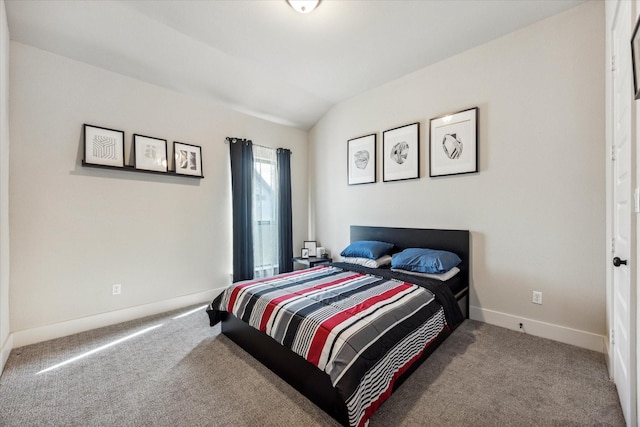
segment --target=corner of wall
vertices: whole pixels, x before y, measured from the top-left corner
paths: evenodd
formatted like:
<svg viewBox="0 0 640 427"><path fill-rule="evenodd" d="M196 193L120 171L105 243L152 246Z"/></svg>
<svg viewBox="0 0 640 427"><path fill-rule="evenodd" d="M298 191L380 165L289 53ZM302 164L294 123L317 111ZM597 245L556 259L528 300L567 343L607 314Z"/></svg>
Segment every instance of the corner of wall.
<svg viewBox="0 0 640 427"><path fill-rule="evenodd" d="M1 374L12 348L12 338L10 334L9 315L9 229L9 204L8 200L9 186L9 100L9 32L6 11L6 6L4 0L0 0L0 372Z"/></svg>
<svg viewBox="0 0 640 427"><path fill-rule="evenodd" d="M0 377L1 375L11 352L13 348L13 337L10 333L6 340L1 344L0 349Z"/></svg>

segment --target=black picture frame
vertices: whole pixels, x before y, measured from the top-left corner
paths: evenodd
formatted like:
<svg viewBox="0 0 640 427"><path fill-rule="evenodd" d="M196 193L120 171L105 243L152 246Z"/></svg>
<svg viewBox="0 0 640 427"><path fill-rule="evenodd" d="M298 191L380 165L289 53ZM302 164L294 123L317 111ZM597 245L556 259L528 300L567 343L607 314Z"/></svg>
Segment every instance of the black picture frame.
<svg viewBox="0 0 640 427"><path fill-rule="evenodd" d="M174 161L174 169L176 174L203 177L202 160L202 150L201 146L174 141L173 145Z"/></svg>
<svg viewBox="0 0 640 427"><path fill-rule="evenodd" d="M157 172L168 172L167 151L167 140L138 134L134 134L133 139L134 151L133 149L134 165L135 169L152 171Z"/></svg>
<svg viewBox="0 0 640 427"><path fill-rule="evenodd" d="M124 157L124 131L86 124L83 125L84 143L84 164L88 165L105 166L123 168L125 160Z"/></svg>
<svg viewBox="0 0 640 427"><path fill-rule="evenodd" d="M374 134L367 135L351 139L347 141L348 175L348 185L355 185L372 183L376 183L376 171L377 167L376 154L376 141L378 135Z"/></svg>
<svg viewBox="0 0 640 427"><path fill-rule="evenodd" d="M429 171L429 176L434 177L474 173L478 172L478 106L468 109L443 115L430 119L429 146L429 156L430 160Z"/></svg>
<svg viewBox="0 0 640 427"><path fill-rule="evenodd" d="M309 256L313 257L317 256L317 241L304 241L303 246L306 249L308 249Z"/></svg>
<svg viewBox="0 0 640 427"><path fill-rule="evenodd" d="M634 30L632 34L631 43L631 52L632 62L633 80L634 96L635 100L640 99L640 87L638 83L638 79L640 78L640 34L639 30L640 26L640 17L636 23Z"/></svg>
<svg viewBox="0 0 640 427"><path fill-rule="evenodd" d="M419 178L420 164L420 151L419 122L417 122L383 131L383 182L406 180Z"/></svg>
<svg viewBox="0 0 640 427"><path fill-rule="evenodd" d="M301 258L304 259L308 259L309 257L309 249L307 248L302 248L301 251Z"/></svg>

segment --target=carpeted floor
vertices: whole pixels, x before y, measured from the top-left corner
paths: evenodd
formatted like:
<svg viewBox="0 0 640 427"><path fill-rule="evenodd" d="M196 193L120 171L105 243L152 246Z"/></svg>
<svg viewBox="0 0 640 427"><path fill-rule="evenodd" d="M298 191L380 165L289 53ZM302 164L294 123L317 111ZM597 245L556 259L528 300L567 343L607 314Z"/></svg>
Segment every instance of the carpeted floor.
<svg viewBox="0 0 640 427"><path fill-rule="evenodd" d="M16 349L12 352L0 381L0 426L333 426L337 423L221 334L218 326L210 329L204 309L180 318L173 318L196 307L186 309ZM466 321L392 396L371 419L370 426L624 426L614 384L608 378L603 355L574 347L473 321ZM88 352L93 353L51 370L39 372ZM162 325L133 337L129 336L158 325Z"/></svg>

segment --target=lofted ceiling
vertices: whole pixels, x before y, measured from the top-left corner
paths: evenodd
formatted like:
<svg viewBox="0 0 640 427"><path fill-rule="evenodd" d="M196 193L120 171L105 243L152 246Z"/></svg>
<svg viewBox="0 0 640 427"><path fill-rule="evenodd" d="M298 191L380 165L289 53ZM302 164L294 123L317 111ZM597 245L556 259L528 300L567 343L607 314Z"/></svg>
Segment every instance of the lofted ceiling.
<svg viewBox="0 0 640 427"><path fill-rule="evenodd" d="M197 97L209 99L235 110L274 122L307 130L311 128L332 106L353 96L582 3L585 0L323 0L314 12L304 15L294 12L284 0L139 1L5 0L10 39L153 84Z"/></svg>

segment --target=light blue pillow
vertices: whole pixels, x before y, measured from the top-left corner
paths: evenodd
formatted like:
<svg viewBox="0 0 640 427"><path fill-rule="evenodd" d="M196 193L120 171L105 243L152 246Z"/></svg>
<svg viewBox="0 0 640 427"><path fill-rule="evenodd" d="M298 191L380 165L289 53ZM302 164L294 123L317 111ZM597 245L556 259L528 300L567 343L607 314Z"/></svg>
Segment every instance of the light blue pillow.
<svg viewBox="0 0 640 427"><path fill-rule="evenodd" d="M388 254L394 245L390 243L378 241L366 241L357 241L352 243L343 250L340 254L343 257L353 257L373 259L377 259L384 255Z"/></svg>
<svg viewBox="0 0 640 427"><path fill-rule="evenodd" d="M409 248L393 255L392 259L391 268L400 269L423 273L443 273L460 264L461 260L455 253L439 250L415 248Z"/></svg>

